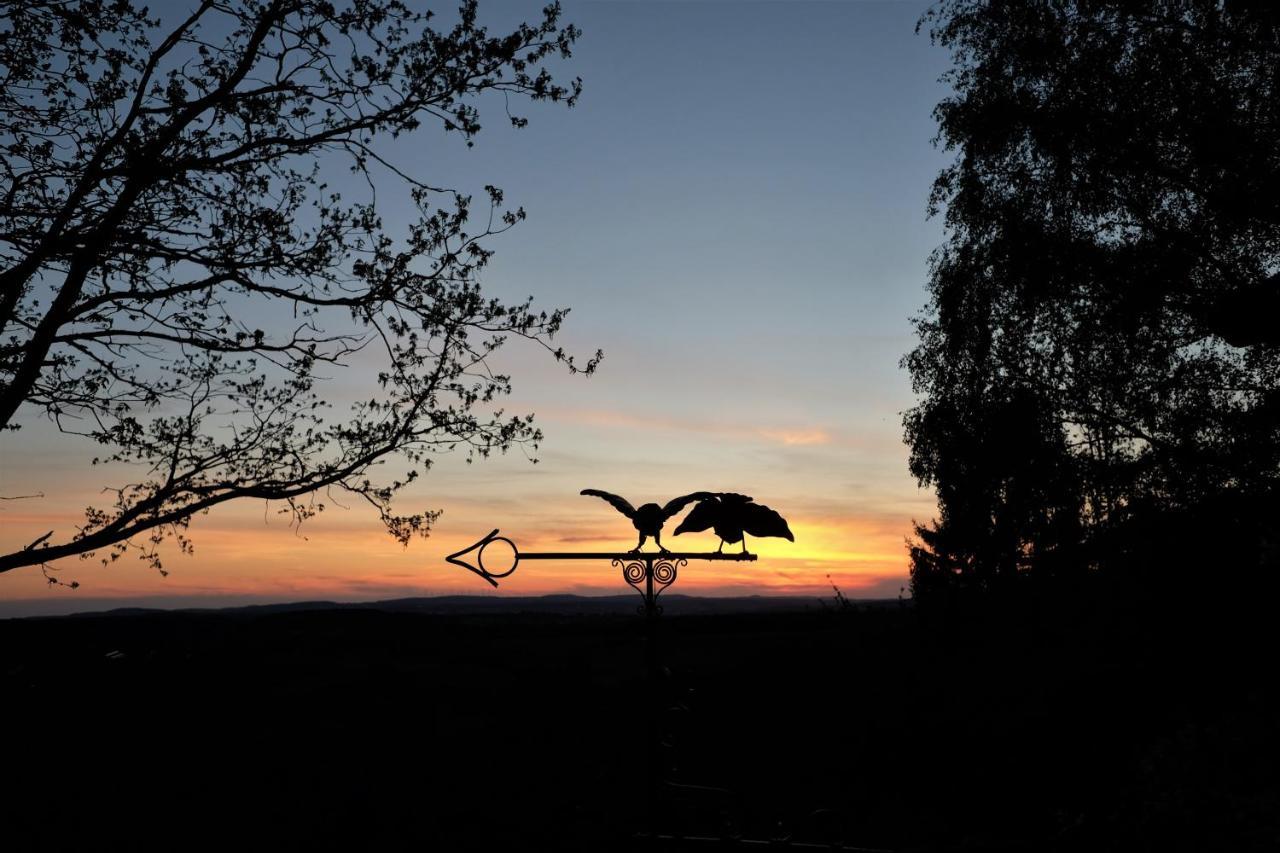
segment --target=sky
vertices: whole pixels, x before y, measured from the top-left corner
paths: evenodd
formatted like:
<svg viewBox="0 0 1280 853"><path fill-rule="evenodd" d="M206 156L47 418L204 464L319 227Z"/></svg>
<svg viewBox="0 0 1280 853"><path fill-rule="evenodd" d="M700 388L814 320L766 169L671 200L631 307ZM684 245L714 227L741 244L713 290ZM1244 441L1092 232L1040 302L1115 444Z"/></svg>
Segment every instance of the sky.
<svg viewBox="0 0 1280 853"><path fill-rule="evenodd" d="M534 345L510 342L495 361L514 378L510 412L534 412L545 436L534 465L521 451L473 463L447 455L399 502L399 510L443 509L432 536L401 547L366 508L333 506L295 531L272 505L227 504L192 522L193 556L166 551L167 578L133 558L109 565L72 559L50 566L52 575L81 584L76 590L48 585L37 567L0 574L0 616L70 612L128 605L199 606L314 599L353 601L425 595L619 594L628 590L614 567L590 562L526 562L496 590L443 558L498 528L525 551L624 550L636 544L630 522L581 488L615 491L637 505L700 490L743 492L786 515L797 541L750 539L757 563L690 563L670 591L689 594L833 596L832 581L849 597L893 597L907 584L907 541L913 521L932 518L936 503L909 474L900 416L914 401L900 358L914 345L910 319L924 306L929 253L943 240L942 222L925 216L929 185L950 156L932 145L947 56L914 29L926 2L565 2L563 17L584 31L571 60L553 67L557 74L582 77L585 91L575 109L534 104L526 129L506 127L502 102L481 102L489 120L470 150L455 136L424 129L383 149L428 181L476 193L495 183L529 218L488 245L497 253L481 279L490 295L572 309L558 342L584 359L600 347L606 356L594 377L572 376ZM0 546L12 551L51 529L68 537L113 474L88 464L99 448L28 418L23 430L0 437L0 495L43 495L0 502ZM481 2L494 28L537 17L538 4ZM389 230L410 215L401 187L388 180L377 197ZM334 375L327 393L336 401L364 394L358 371ZM719 540L709 531L663 542L680 550L714 550ZM164 15L186 7L168 0L151 6Z"/></svg>

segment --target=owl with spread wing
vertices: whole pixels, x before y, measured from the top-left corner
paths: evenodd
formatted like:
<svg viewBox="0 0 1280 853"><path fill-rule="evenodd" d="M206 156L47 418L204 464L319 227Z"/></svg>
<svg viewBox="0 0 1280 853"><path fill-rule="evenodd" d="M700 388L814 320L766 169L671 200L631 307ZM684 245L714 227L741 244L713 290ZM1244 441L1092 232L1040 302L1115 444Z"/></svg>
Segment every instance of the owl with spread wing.
<svg viewBox="0 0 1280 853"><path fill-rule="evenodd" d="M656 503L647 503L635 508L622 497L598 489L585 489L579 494L600 497L632 521L633 525L639 534L639 541L632 553L640 551L649 537L653 538L661 551L667 552L660 542L660 534L665 522L678 513L689 503L714 497L714 493L704 492L697 492L674 499L661 506Z"/></svg>

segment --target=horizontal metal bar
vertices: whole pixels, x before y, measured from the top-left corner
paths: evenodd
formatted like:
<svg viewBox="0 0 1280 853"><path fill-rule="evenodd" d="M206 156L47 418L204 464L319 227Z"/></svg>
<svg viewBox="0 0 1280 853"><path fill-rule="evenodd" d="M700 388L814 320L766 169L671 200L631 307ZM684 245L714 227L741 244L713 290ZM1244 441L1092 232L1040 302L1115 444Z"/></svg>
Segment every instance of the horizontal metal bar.
<svg viewBox="0 0 1280 853"><path fill-rule="evenodd" d="M530 560L582 560L586 559L597 560L702 560L725 561L757 561L757 555L749 552L726 553L712 552L696 553L680 552L518 552L519 561Z"/></svg>
<svg viewBox="0 0 1280 853"><path fill-rule="evenodd" d="M719 849L729 850L763 848L781 850L808 850L849 851L853 853L893 853L893 851L882 848L872 848L846 845L842 843L828 843L809 841L797 841L786 839L757 839L687 835L673 835L636 833L635 838L659 843L665 848L679 850L691 845L715 846Z"/></svg>

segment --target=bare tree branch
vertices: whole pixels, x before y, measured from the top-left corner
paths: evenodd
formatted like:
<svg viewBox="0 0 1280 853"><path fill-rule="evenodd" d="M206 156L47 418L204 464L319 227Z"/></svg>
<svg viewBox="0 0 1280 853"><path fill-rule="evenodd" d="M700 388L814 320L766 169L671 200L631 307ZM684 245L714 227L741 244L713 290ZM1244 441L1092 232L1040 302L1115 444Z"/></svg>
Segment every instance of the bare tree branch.
<svg viewBox="0 0 1280 853"><path fill-rule="evenodd" d="M569 56L579 31L559 24L559 7L549 6L539 21L493 37L477 23L476 2L463 1L455 24L445 29L400 2L332 4L318 0L206 1L170 29L131 3L87 0L71 12L57 0L0 3L0 168L8 181L0 195L0 429L17 429L17 414L44 414L66 432L86 435L107 449L100 462L132 465L145 472L138 481L113 488L111 507L90 509L78 532L55 541L52 532L0 560L0 571L104 552L107 563L133 550L160 569L157 545L170 538L189 551L186 529L193 517L239 497L281 501L297 524L323 509L314 492L338 488L364 498L398 540L428 533L437 511L394 515L393 497L430 467L432 454L458 448L479 456L539 441L532 419L490 408L510 387L510 378L489 369L486 359L509 337L534 341L573 371L593 372L600 353L581 366L552 342L568 311L537 311L531 303L505 304L482 295L477 278L491 256L484 241L523 220L524 211L504 209L501 191L488 187L488 224L470 231L473 197L439 187L393 163L378 143L433 122L469 141L481 128L477 97L489 91L573 105L581 82L557 83L542 63ZM316 365L338 366L376 340L385 359L373 397L332 422ZM374 188L386 177L408 192L420 215L403 234L388 234L372 200L348 201L321 179L339 159ZM390 482L374 481L373 468L393 455L408 463L408 473ZM288 315L292 323L254 320Z"/></svg>

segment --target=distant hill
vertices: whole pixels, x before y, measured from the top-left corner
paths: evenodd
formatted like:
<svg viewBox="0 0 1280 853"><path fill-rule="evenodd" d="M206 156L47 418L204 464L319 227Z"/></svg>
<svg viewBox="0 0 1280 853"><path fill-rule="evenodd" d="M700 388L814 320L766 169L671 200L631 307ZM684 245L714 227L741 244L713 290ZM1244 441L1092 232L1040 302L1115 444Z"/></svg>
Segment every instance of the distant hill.
<svg viewBox="0 0 1280 853"><path fill-rule="evenodd" d="M482 595L458 595L404 598L367 602L338 602L325 600L237 605L222 607L183 606L159 607L110 607L110 602L98 599L80 602L84 609L67 614L68 618L88 616L128 616L152 613L225 613L262 614L305 611L360 610L407 613L474 614L524 613L578 615L634 615L641 601L636 593L603 596L583 596L567 594L522 597ZM709 597L669 594L659 599L667 615L694 615L792 612L837 606L832 602L809 596L765 596ZM0 612L0 617L64 618L23 610L21 602L12 602ZM861 606L897 605L895 600L870 600L857 602Z"/></svg>

